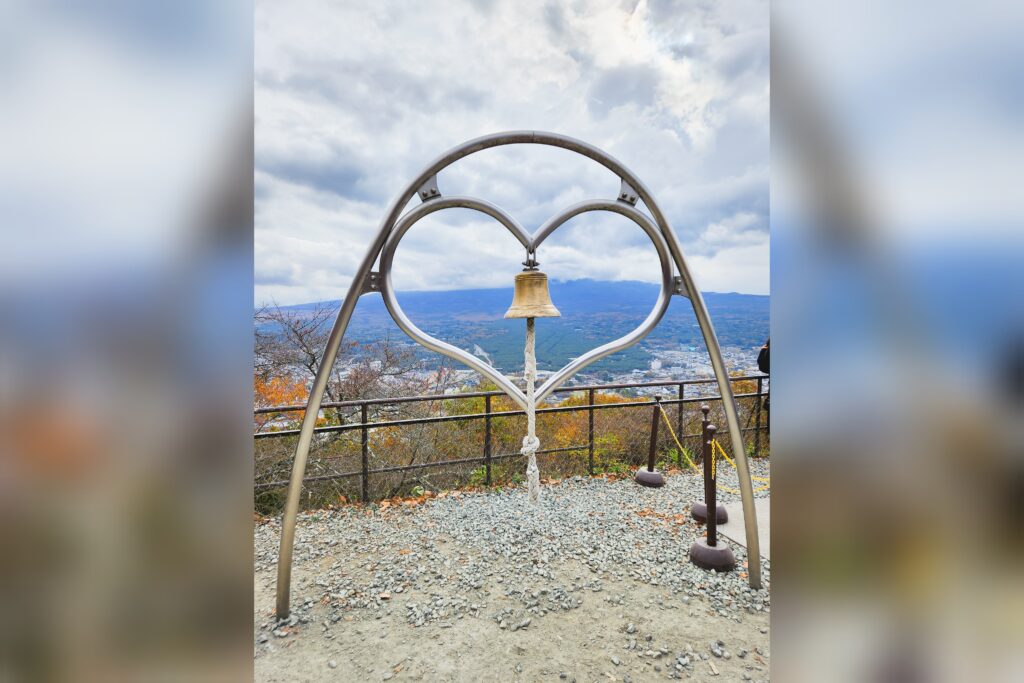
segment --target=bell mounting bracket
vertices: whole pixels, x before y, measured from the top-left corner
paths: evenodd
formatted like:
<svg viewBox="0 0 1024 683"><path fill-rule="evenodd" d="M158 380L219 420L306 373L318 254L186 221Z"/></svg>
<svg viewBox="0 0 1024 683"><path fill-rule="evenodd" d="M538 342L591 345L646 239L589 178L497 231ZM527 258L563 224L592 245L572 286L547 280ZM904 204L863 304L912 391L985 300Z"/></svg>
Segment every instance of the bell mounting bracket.
<svg viewBox="0 0 1024 683"><path fill-rule="evenodd" d="M436 174L429 178L418 188L417 192L422 202L424 202L441 197L438 185Z"/></svg>
<svg viewBox="0 0 1024 683"><path fill-rule="evenodd" d="M381 293L381 274L377 271L371 271L366 277L362 284L362 287L360 293L363 294L374 292Z"/></svg>

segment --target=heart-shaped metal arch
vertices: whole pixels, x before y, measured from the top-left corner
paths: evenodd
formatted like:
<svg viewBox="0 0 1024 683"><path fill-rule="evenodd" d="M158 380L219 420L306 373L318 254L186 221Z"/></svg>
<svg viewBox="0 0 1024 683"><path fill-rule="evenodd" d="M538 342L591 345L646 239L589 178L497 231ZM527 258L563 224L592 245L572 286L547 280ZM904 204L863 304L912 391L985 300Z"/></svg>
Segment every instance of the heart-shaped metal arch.
<svg viewBox="0 0 1024 683"><path fill-rule="evenodd" d="M461 362L490 379L522 407L528 406L526 396L516 385L490 365L460 348L431 336L414 324L401 307L392 284L391 271L396 248L407 231L421 219L430 214L448 208L469 208L493 217L511 233L528 251L533 252L559 227L575 216L592 211L609 211L625 216L641 227L651 240L658 254L661 273L661 290L652 310L641 324L626 335L589 351L575 359L555 373L537 390L536 401L540 402L580 370L604 357L634 345L646 336L661 320L670 303L673 286L672 263L667 245L655 226L647 216L628 203L608 200L589 200L566 208L551 218L535 233L529 234L505 211L491 203L470 197L445 197L424 203L406 213L397 224L384 247L380 259L380 284L385 304L396 323L407 335L425 347Z"/></svg>
<svg viewBox="0 0 1024 683"><path fill-rule="evenodd" d="M737 467L745 525L749 585L756 589L761 587L759 543L753 497L753 487L743 443L739 419L727 369L706 306L685 261L680 245L660 208L645 184L619 161L588 143L563 135L538 131L512 131L483 136L454 147L431 162L395 199L389 207L374 239L356 272L348 292L344 298L311 389L297 443L282 524L277 583L277 616L283 619L290 613L290 582L295 531L305 468L325 390L351 316L361 294L381 289L381 276L372 269L400 218L404 208L417 193L427 202L439 201L440 193L436 185L436 176L442 170L461 159L480 151L500 146L516 144L537 144L565 149L589 158L605 167L622 181L618 199L631 205L641 200L647 208L671 255L679 275L680 288L689 298L704 339L716 377ZM533 238L520 229L511 231L525 245L532 239L539 239L558 226L543 226ZM365 499L367 482L363 480Z"/></svg>

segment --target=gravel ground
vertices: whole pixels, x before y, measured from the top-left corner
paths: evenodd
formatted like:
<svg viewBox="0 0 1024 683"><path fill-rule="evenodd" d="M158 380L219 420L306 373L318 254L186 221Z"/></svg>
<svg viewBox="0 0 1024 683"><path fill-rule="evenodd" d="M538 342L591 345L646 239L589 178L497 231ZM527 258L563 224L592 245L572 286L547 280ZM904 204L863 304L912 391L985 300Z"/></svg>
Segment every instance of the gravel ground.
<svg viewBox="0 0 1024 683"><path fill-rule="evenodd" d="M666 487L648 490L630 481L577 477L544 486L540 505L529 506L524 487L496 492L452 492L418 505L350 507L301 515L297 527L291 617L283 624L272 617L280 520L259 524L255 531L255 661L257 681L338 680L552 681L741 680L768 680L769 565L763 562L764 590L753 591L746 586L744 549L733 545L740 568L726 575L703 571L687 561L688 547L704 530L689 518L689 503L702 495L702 480L693 473L669 475ZM752 462L753 474L768 476L768 461ZM736 487L734 472L726 472L721 483ZM736 498L722 491L720 500Z"/></svg>

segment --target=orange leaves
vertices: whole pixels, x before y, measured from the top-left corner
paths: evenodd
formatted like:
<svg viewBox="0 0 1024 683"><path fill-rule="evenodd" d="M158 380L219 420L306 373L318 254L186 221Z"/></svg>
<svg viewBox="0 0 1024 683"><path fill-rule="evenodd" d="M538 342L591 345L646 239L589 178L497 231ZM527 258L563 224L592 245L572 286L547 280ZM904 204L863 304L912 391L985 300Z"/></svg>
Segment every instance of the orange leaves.
<svg viewBox="0 0 1024 683"><path fill-rule="evenodd" d="M636 399L632 399L614 393L594 391L594 404L606 404L627 402ZM590 402L586 392L580 391L573 394L568 398L558 403L559 406L586 406Z"/></svg>
<svg viewBox="0 0 1024 683"><path fill-rule="evenodd" d="M304 383L292 379L288 377L276 376L266 380L255 374L254 379L254 407L259 408L267 408L276 406L295 405L303 403L307 400L307 391ZM301 413L266 413L253 416L258 428L261 428L269 422L285 414L301 416Z"/></svg>
<svg viewBox="0 0 1024 683"><path fill-rule="evenodd" d="M455 497L461 495L458 491L444 492L440 494L436 494L430 491L426 491L421 495L417 496L403 497L397 496L389 499L385 499L378 502L378 509L382 511L400 507L411 508L419 505L434 497L442 498L448 495ZM411 551L405 551L406 553Z"/></svg>
<svg viewBox="0 0 1024 683"><path fill-rule="evenodd" d="M298 404L306 401L307 395L305 384L286 377L278 376L273 377L268 380L264 380L258 376L254 376L254 402L257 408Z"/></svg>

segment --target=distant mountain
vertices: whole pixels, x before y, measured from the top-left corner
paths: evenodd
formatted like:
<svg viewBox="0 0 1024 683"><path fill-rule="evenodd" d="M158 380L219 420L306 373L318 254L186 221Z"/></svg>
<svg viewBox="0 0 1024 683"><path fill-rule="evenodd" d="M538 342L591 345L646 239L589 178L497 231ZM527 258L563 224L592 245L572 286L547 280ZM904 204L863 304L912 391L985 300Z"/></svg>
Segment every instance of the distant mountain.
<svg viewBox="0 0 1024 683"><path fill-rule="evenodd" d="M657 299L659 287L649 283L618 281L576 280L550 283L551 297L563 317L537 320L538 368L555 370L573 357L624 334L642 322ZM497 368L507 373L521 371L525 324L520 320L505 320L503 316L511 302L513 289L509 288L414 292L401 292L397 295L407 315L425 332L479 355L482 349ZM769 296L708 292L703 295L722 347L759 348L769 333ZM652 349L705 348L689 300L674 296L668 311L656 330L637 346L592 365L595 371L621 372L648 366ZM394 323L379 296L362 296L345 339L366 342L389 336L397 341L407 339ZM317 303L285 307L294 310L311 310ZM326 303L340 307L340 300Z"/></svg>

